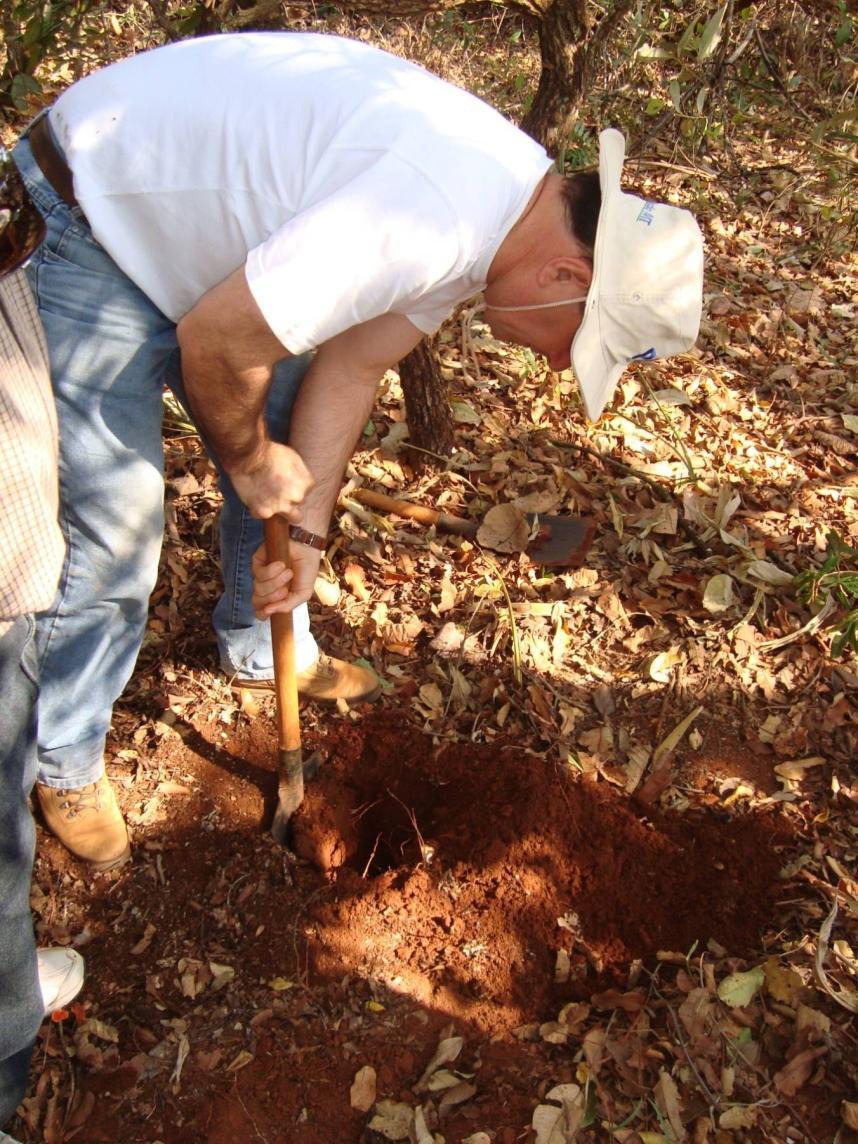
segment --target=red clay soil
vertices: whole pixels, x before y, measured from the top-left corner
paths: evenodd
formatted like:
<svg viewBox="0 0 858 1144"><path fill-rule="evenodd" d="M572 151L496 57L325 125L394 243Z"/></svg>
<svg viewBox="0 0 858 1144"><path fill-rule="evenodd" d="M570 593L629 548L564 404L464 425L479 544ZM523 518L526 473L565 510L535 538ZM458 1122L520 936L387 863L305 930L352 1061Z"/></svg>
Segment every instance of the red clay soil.
<svg viewBox="0 0 858 1144"><path fill-rule="evenodd" d="M267 834L274 801L272 720L260 717L227 730L210 703L195 718L153 727L110 766L136 838L134 860L124 871L92 879L48 836L40 832L35 901L41 941L72 940L88 958L83 1007L63 1025L43 1025L29 1098L29 1122L14 1125L20 1140L93 1144L275 1144L348 1144L365 1139L366 1116L350 1106L349 1088L358 1069L371 1064L378 1074L378 1097L418 1103L413 1088L445 1030L466 1038L458 1067L474 1074L477 1094L442 1123L447 1144L486 1130L498 1144L533 1138L527 1130L540 1091L576 1078L570 1049L512 1035L513 1027L555 1019L563 1002L628 982L630 962L714 939L736 956L755 948L775 917L782 839L771 819L753 815L731 819L697 811L672 817L634 806L608 783L585 783L556 764L512 745L436 745L393 710L327 723L326 762L294 822L295 857ZM568 979L555 982L559 950L569 955ZM97 1019L85 1037L75 1027L82 1017Z"/></svg>
<svg viewBox="0 0 858 1144"><path fill-rule="evenodd" d="M550 1016L584 984L592 991L592 972L625 974L629 962L665 950L685 952L712 939L738 955L757 946L770 909L770 892L780 866L777 830L765 816L722 821L710 815L637 813L626 798L606 784L583 783L545 758L510 747L453 744L434 751L430 739L383 715L346 729L295 821L295 851L331 878L332 890L312 912L317 941L311 943L311 966L326 977L345 961L363 974L449 1014L495 1030ZM573 980L560 988L553 983L559 950L570 954Z"/></svg>

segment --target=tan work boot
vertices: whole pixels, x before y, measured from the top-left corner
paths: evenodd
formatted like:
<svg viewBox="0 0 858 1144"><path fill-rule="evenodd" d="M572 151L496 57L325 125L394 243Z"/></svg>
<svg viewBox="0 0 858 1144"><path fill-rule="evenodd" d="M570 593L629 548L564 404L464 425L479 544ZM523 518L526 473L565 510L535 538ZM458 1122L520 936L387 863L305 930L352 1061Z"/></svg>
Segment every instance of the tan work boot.
<svg viewBox="0 0 858 1144"><path fill-rule="evenodd" d="M130 844L128 831L108 778L103 774L98 781L75 789L59 789L36 783L36 790L38 801L47 827L73 855L89 863L98 871L110 870L124 863L130 857Z"/></svg>
<svg viewBox="0 0 858 1144"><path fill-rule="evenodd" d="M373 701L381 694L381 688L378 678L373 671L359 665L347 663L339 659L322 654L309 668L297 674L298 692L310 698L319 700L334 701L341 698L350 702ZM238 691L247 690L253 692L274 692L274 679L245 679L238 677L232 682L233 689Z"/></svg>

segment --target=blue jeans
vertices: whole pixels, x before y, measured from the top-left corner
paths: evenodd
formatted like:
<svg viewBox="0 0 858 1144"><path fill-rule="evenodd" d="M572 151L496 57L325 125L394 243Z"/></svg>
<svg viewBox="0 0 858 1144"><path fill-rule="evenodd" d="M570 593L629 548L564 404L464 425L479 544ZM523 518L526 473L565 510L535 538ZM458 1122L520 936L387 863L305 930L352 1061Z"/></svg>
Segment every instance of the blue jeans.
<svg viewBox="0 0 858 1144"><path fill-rule="evenodd" d="M63 203L41 174L25 135L15 147L14 158L47 224L47 236L27 268L47 340L60 429L60 518L69 550L54 606L38 623L37 640L41 686L39 717L39 781L53 787L78 787L96 780L102 772L104 744L113 705L130 677L145 631L149 597L156 581L163 531L163 448L161 434L163 386L168 385L186 407L175 327L127 277L95 239L80 209ZM252 610L250 557L262 541L262 525L250 515L219 468L223 505L220 528L224 592L213 613L221 664L226 673L261 679L273 675L269 624L257 622ZM291 408L309 362L309 357L287 359L277 365L265 413L270 435L286 442ZM318 656L305 607L295 612L297 670L306 669Z"/></svg>
<svg viewBox="0 0 858 1144"><path fill-rule="evenodd" d="M29 900L35 841L35 830L28 800L36 775L36 703L37 693L33 618L22 615L0 638L0 814L0 1131L24 1096L35 1037L44 1013L39 987L35 943Z"/></svg>

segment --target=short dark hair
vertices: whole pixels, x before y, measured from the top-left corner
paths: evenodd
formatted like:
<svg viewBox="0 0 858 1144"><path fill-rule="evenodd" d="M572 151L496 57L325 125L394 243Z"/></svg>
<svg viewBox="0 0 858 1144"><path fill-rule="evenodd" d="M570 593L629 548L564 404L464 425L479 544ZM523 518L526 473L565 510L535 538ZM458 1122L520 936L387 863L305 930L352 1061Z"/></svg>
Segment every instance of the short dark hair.
<svg viewBox="0 0 858 1144"><path fill-rule="evenodd" d="M565 208L567 222L574 236L586 249L591 259L594 253L598 218L601 205L601 192L598 171L574 173L564 177L561 191Z"/></svg>

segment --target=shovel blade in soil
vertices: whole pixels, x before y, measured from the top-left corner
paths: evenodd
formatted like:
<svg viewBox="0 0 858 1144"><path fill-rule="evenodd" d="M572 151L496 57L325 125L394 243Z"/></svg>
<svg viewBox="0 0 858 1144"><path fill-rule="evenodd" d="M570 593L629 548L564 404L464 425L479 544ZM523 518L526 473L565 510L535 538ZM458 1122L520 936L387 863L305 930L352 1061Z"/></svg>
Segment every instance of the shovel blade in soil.
<svg viewBox="0 0 858 1144"><path fill-rule="evenodd" d="M289 820L301 805L304 795L304 773L301 747L291 750L281 749L278 758L278 803L271 829L272 835L276 841L285 844L288 838Z"/></svg>
<svg viewBox="0 0 858 1144"><path fill-rule="evenodd" d="M282 845L288 845L290 838L290 826L291 818L303 802L304 784L312 780L318 775L323 759L321 752L315 749L305 760L302 756L302 752L299 748L297 751L281 751L278 763L279 782L278 787L278 803L271 827L271 834L275 841Z"/></svg>

